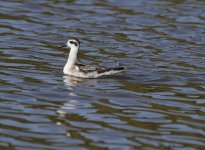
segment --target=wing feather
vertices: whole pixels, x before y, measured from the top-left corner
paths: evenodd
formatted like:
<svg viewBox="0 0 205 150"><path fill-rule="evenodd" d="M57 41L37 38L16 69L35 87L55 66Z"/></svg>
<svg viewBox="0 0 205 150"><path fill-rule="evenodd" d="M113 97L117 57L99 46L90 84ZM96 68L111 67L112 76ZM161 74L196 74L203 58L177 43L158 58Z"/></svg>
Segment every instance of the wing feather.
<svg viewBox="0 0 205 150"><path fill-rule="evenodd" d="M96 71L99 72L106 70L107 69L94 65L86 65L82 63L79 63L79 62L75 64L79 69L81 71L87 73Z"/></svg>

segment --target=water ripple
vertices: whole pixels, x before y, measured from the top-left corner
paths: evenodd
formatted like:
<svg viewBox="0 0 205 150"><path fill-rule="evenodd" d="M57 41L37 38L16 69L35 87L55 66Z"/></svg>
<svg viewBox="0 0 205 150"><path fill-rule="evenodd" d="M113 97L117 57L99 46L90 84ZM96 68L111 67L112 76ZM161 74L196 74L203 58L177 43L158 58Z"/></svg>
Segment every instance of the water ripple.
<svg viewBox="0 0 205 150"><path fill-rule="evenodd" d="M204 140L205 132L204 123L205 83L204 72L205 66L204 55L205 38L204 30L205 20L204 1L182 0L170 0L166 1L156 0L151 1L137 0L132 0L128 2L111 0L107 1L78 0L62 1L47 0L37 1L20 1L1 1L0 26L1 39L0 52L1 56L0 93L0 148L9 149L107 149L204 149ZM77 37L83 42L79 56L83 62L111 66L122 64L127 70L121 74L99 79L81 79L63 75L62 70L68 54L68 49L59 49L58 47L66 42L68 37Z"/></svg>

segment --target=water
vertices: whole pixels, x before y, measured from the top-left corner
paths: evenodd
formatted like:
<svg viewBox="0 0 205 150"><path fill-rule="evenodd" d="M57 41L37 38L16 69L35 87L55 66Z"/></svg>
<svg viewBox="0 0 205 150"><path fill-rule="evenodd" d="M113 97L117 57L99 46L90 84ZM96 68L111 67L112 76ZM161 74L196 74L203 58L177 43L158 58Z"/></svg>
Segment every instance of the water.
<svg viewBox="0 0 205 150"><path fill-rule="evenodd" d="M205 149L205 72L205 2L201 0L138 0L122 1L106 0L102 1L86 0L63 0L59 1L53 0L14 0L1 2L0 17L0 30L1 36L0 41L1 65L0 76L0 149L74 149L78 150L93 149L150 149L155 150L164 149L185 150ZM62 75L62 72L69 50L57 48L67 41L68 37L77 37L82 42L81 46L80 57L83 62L111 66L122 64L127 70L121 74L100 79L80 79Z"/></svg>

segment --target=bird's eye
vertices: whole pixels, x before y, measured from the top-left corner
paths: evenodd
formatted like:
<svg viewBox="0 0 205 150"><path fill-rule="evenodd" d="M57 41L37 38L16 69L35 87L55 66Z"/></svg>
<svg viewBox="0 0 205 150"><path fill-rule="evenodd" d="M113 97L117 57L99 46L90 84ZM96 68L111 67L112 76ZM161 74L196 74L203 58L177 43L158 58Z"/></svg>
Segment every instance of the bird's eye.
<svg viewBox="0 0 205 150"><path fill-rule="evenodd" d="M76 47L78 45L77 42L71 41L69 41L70 44L74 44Z"/></svg>

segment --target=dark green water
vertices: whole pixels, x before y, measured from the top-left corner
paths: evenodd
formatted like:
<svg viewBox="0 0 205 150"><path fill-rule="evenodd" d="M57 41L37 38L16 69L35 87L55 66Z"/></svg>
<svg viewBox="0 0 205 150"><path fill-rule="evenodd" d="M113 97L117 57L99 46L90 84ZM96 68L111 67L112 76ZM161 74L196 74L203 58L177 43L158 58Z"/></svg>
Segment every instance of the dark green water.
<svg viewBox="0 0 205 150"><path fill-rule="evenodd" d="M131 0L127 1L119 0L104 0L100 1L86 0L9 0L0 1L0 57L0 149L16 149L21 150L44 149L71 149L79 150L96 149L131 150L129 149L150 150L168 149L177 150L190 150L205 149L205 0ZM110 66L114 66L119 63L126 67L126 71L120 74L100 79L80 79L62 75L62 72L69 50L57 48L67 41L68 37L77 37L82 42L79 56L83 62Z"/></svg>

